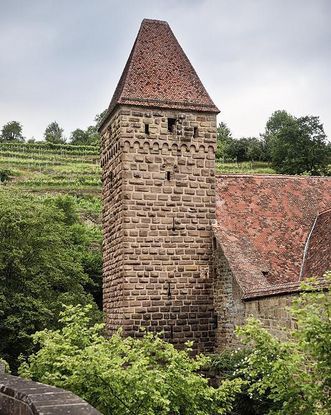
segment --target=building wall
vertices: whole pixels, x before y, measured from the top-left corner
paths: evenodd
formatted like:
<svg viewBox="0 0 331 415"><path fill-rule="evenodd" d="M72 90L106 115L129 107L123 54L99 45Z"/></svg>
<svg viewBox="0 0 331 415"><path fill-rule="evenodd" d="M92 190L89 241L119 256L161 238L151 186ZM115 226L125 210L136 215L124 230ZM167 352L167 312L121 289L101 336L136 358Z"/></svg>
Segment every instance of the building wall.
<svg viewBox="0 0 331 415"><path fill-rule="evenodd" d="M122 117L118 111L113 116L102 131L102 151L101 156L103 191L103 273L105 277L103 280L103 306L105 313L106 324L110 331L115 330L123 324L124 290L124 276L123 272L124 260L124 234L123 230L124 218L123 179L123 154L121 130Z"/></svg>
<svg viewBox="0 0 331 415"><path fill-rule="evenodd" d="M215 240L215 249L213 253L214 263L213 267L214 289L214 307L217 318L217 324L215 344L218 351L230 348L240 347L240 340L235 336L234 331L235 327L243 324L248 317L256 317L261 321L263 326L273 334L280 338L286 338L286 330L295 327L295 322L289 313L288 308L291 304L293 295L280 295L261 298L243 301L241 299L242 294L230 268L227 260L219 244Z"/></svg>
<svg viewBox="0 0 331 415"><path fill-rule="evenodd" d="M104 194L104 306L109 332L121 326L128 335L138 336L141 327L164 332L164 336L176 344L182 344L188 340L195 340L196 350L212 350L214 343L213 289L210 268L211 264L212 222L215 216L215 171L216 115L200 113L160 110L150 110L122 105L105 125L102 132L102 157ZM174 132L168 132L168 117L177 120Z"/></svg>
<svg viewBox="0 0 331 415"><path fill-rule="evenodd" d="M217 323L215 345L217 350L222 350L228 348L238 347L239 343L237 339L234 335L234 330L237 325L241 325L244 320L245 310L245 306L241 299L241 292L234 278L226 258L215 237L214 241L213 262L214 293L213 297L214 301L214 307L217 318Z"/></svg>
<svg viewBox="0 0 331 415"><path fill-rule="evenodd" d="M257 318L261 321L263 326L269 330L274 335L281 339L286 339L288 330L295 328L296 322L291 316L288 310L295 294L289 294L287 295L279 295L252 300L245 302L245 318L252 316Z"/></svg>

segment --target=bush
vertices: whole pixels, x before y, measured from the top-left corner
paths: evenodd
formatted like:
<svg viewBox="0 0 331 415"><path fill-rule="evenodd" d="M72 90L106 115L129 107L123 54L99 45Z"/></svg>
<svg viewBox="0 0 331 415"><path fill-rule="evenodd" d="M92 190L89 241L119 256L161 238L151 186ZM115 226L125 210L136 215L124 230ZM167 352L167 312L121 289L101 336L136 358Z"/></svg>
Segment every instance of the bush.
<svg viewBox="0 0 331 415"><path fill-rule="evenodd" d="M14 371L19 353L29 355L32 350L31 334L45 328L56 328L59 314L63 304L94 303L96 319L101 317L91 293L98 297L101 290L101 238L100 231L81 223L75 211L72 199L68 197L33 198L29 196L22 196L2 191L0 195L0 353L9 363Z"/></svg>
<svg viewBox="0 0 331 415"><path fill-rule="evenodd" d="M10 170L2 169L0 171L0 183L2 183L6 182L10 180L11 172Z"/></svg>
<svg viewBox="0 0 331 415"><path fill-rule="evenodd" d="M253 396L249 391L250 382L245 375L238 375L238 371L249 357L252 352L250 349L238 349L236 350L226 350L219 354L212 356L208 371L212 378L216 379L218 383L226 380L241 379L242 383L242 389L236 396L231 413L233 415L265 415L273 406L273 402L267 397Z"/></svg>
<svg viewBox="0 0 331 415"><path fill-rule="evenodd" d="M235 394L239 391L242 383L239 379L224 381L220 387L214 388L208 385L208 380L197 372L209 362L207 357L199 355L194 358L190 357L190 349L179 351L159 337L148 333L142 339L123 338L119 332L109 339L102 336L103 324L91 325L90 306L65 307L60 320L64 327L58 330L45 330L34 334L34 341L40 345L40 350L29 357L28 361L22 364L19 371L22 376L67 389L82 397L105 414L126 415L130 414L143 415L166 414L195 415L226 414L231 408Z"/></svg>
<svg viewBox="0 0 331 415"><path fill-rule="evenodd" d="M315 280L310 280L302 286L303 292L293 303L291 310L297 321L297 327L288 341L282 341L272 336L256 319L250 319L244 327L237 329L237 333L241 336L243 342L251 347L252 351L247 358L242 361L236 375L248 382L247 392L251 397L259 400L268 399L273 403L267 414L288 415L327 415L331 413L331 297L330 293L331 283L331 273L325 276L329 285L326 291L321 290L320 286Z"/></svg>

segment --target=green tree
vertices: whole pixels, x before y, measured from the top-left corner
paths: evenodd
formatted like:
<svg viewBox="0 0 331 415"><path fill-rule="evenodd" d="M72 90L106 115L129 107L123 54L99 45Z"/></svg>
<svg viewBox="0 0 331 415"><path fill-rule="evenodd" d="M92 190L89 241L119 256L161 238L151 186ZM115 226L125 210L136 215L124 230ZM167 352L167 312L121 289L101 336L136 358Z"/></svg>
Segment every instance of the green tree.
<svg viewBox="0 0 331 415"><path fill-rule="evenodd" d="M11 121L4 125L2 128L0 137L0 141L11 142L16 141L20 141L20 142L24 141L24 137L22 135L22 126L19 122L15 121Z"/></svg>
<svg viewBox="0 0 331 415"><path fill-rule="evenodd" d="M38 352L30 356L27 363L23 363L20 369L20 375L68 389L85 399L105 414L130 415L164 415L168 414L195 415L225 414L229 412L236 393L240 390L242 380L225 381L218 389L208 385L208 380L197 372L208 363L208 358L202 355L190 357L191 349L179 351L171 344L152 334L146 334L142 339L124 338L118 333L109 338L102 336L103 324L91 325L90 308L68 307L61 315L62 328L58 330L45 330L34 335L34 339L41 347Z"/></svg>
<svg viewBox="0 0 331 415"><path fill-rule="evenodd" d="M291 124L295 123L295 117L288 113L284 110L276 110L267 121L264 134L262 134L262 138L264 143L264 152L266 160L272 162L272 147L273 141L277 135L282 129Z"/></svg>
<svg viewBox="0 0 331 415"><path fill-rule="evenodd" d="M56 121L54 121L47 126L44 133L44 137L47 142L55 144L64 144L66 140L64 136L63 135L63 130Z"/></svg>
<svg viewBox="0 0 331 415"><path fill-rule="evenodd" d="M249 161L257 161L264 160L264 147L262 141L254 137L245 137L238 139L228 139L223 143L222 148L222 157L228 160L233 160L238 162Z"/></svg>
<svg viewBox="0 0 331 415"><path fill-rule="evenodd" d="M93 248L91 241L96 241L91 237L89 228L80 222L70 203L64 198L53 198L39 199L14 195L8 195L2 192L0 200L0 354L15 368L17 356L22 352L25 356L31 352L32 345L31 334L46 327L50 328L56 327L58 315L63 303L67 304L90 303L95 304L92 295L87 292L90 287L94 287L95 283L87 271L85 262ZM94 304L97 316L97 308Z"/></svg>
<svg viewBox="0 0 331 415"><path fill-rule="evenodd" d="M95 125L98 129L98 127L105 116L108 110L109 109L104 109L101 113L96 115L94 119L95 123L96 123Z"/></svg>
<svg viewBox="0 0 331 415"><path fill-rule="evenodd" d="M78 129L74 130L71 134L70 139L71 144L78 145L98 145L100 142L100 136L95 126L89 126L86 130Z"/></svg>
<svg viewBox="0 0 331 415"><path fill-rule="evenodd" d="M226 123L222 122L218 124L217 133L217 141L216 158L219 159L223 157L225 157L225 147L232 143L233 141L232 134Z"/></svg>
<svg viewBox="0 0 331 415"><path fill-rule="evenodd" d="M255 137L249 137L251 138L246 138L247 142L247 147L246 154L247 160L254 161L267 161L267 159L265 155L265 149L264 144L262 140Z"/></svg>
<svg viewBox="0 0 331 415"><path fill-rule="evenodd" d="M265 135L271 137L276 134L280 131L287 125L292 122L295 122L296 118L284 110L278 110L273 113L269 119L266 124Z"/></svg>
<svg viewBox="0 0 331 415"><path fill-rule="evenodd" d="M297 322L297 327L288 341L283 341L273 336L255 319L250 319L244 327L236 329L243 342L251 348L252 352L242 360L240 367L235 373L240 376L248 383L248 394L256 399L266 400L267 399L273 403L267 414L280 415L326 415L331 413L331 272L324 277L328 283L328 289L324 291L318 282L311 280L302 285L303 292L293 303L291 310Z"/></svg>
<svg viewBox="0 0 331 415"><path fill-rule="evenodd" d="M85 131L81 129L75 129L71 134L70 139L70 143L73 144L79 145L86 144L86 142L88 139L87 135Z"/></svg>
<svg viewBox="0 0 331 415"><path fill-rule="evenodd" d="M298 174L307 173L313 175L320 175L328 173L328 166L329 158L327 146L326 135L318 117L312 116L308 116L297 118L292 116L284 111L276 111L267 122L266 131L264 135L265 145L267 152L271 156L272 163L277 172L284 174Z"/></svg>

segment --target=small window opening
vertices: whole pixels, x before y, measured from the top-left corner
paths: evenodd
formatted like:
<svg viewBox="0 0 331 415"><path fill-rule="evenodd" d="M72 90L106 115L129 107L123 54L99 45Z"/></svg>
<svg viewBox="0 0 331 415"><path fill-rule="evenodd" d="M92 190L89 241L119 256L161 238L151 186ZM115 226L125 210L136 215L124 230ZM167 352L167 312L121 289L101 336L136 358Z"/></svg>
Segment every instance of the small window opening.
<svg viewBox="0 0 331 415"><path fill-rule="evenodd" d="M145 124L145 134L148 135L150 134L149 129L149 124Z"/></svg>
<svg viewBox="0 0 331 415"><path fill-rule="evenodd" d="M198 136L198 127L194 127L193 138L197 138Z"/></svg>
<svg viewBox="0 0 331 415"><path fill-rule="evenodd" d="M263 270L262 273L264 277L268 277L269 273L269 271Z"/></svg>
<svg viewBox="0 0 331 415"><path fill-rule="evenodd" d="M176 123L176 119L174 118L168 118L168 132L172 133L174 132Z"/></svg>
<svg viewBox="0 0 331 415"><path fill-rule="evenodd" d="M172 231L175 232L176 231L175 218L173 218Z"/></svg>
<svg viewBox="0 0 331 415"><path fill-rule="evenodd" d="M172 172L168 171L166 173L166 178L169 182L171 179L171 173Z"/></svg>
<svg viewBox="0 0 331 415"><path fill-rule="evenodd" d="M168 299L171 299L171 285L169 281L168 282L168 287L167 291Z"/></svg>
<svg viewBox="0 0 331 415"><path fill-rule="evenodd" d="M174 336L173 333L173 325L171 325L170 328L170 337L172 340Z"/></svg>

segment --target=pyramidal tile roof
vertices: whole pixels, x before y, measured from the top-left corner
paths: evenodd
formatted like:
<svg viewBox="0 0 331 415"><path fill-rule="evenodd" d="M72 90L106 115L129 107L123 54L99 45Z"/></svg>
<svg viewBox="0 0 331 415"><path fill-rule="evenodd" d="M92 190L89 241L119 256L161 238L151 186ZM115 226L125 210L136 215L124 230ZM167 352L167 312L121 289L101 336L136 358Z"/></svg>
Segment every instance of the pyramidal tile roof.
<svg viewBox="0 0 331 415"><path fill-rule="evenodd" d="M144 19L125 67L110 104L107 112L107 116L113 111L117 104L125 104L149 107L190 110L216 113L220 112L209 96L193 67L178 42L167 22L163 21Z"/></svg>

